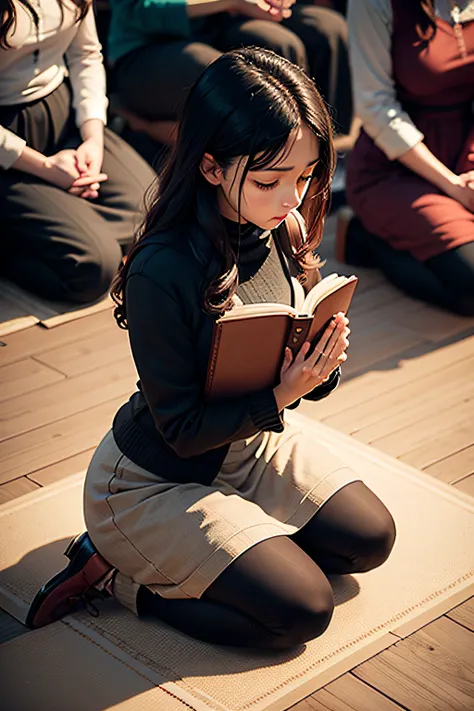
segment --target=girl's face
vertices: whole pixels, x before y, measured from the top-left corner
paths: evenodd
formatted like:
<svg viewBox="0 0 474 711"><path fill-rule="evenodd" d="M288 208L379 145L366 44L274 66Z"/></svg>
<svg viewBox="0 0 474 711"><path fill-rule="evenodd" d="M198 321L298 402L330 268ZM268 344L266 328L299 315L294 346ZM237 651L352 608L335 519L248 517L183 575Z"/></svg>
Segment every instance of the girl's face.
<svg viewBox="0 0 474 711"><path fill-rule="evenodd" d="M290 211L296 208L301 204L315 165L319 157L319 142L311 130L303 124L290 139L291 147L288 154L263 169L248 172L242 189L241 208L241 222L250 222L264 229L272 229L282 222ZM225 172L217 165L210 155L206 154L201 165L201 170L207 180L218 188L218 203L222 216L238 222L238 196L241 179L248 157L237 158Z"/></svg>

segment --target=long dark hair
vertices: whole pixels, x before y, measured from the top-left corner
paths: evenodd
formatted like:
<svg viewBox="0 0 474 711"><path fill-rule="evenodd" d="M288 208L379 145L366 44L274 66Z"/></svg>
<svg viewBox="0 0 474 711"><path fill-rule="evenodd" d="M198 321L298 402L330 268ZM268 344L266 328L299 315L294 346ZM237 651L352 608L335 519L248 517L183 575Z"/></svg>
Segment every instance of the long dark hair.
<svg viewBox="0 0 474 711"><path fill-rule="evenodd" d="M10 45L7 38L9 34L14 32L17 19L17 10L15 6L15 2L21 4L30 14L37 27L39 20L38 13L28 0L0 0L0 49L9 49ZM77 11L76 22L81 21L87 13L92 0L72 0L77 7ZM61 16L63 16L63 6L60 0L56 0L61 9Z"/></svg>
<svg viewBox="0 0 474 711"><path fill-rule="evenodd" d="M117 305L115 315L120 327L127 328L124 296L127 273L136 252L151 235L183 226L190 239L203 239L219 257L221 271L210 281L204 299L204 308L209 313L220 313L230 308L238 282L237 264L217 202L217 189L209 184L199 170L204 153L210 153L225 172L236 157L249 156L239 187L238 213L240 223L240 199L247 172L267 167L286 153L289 139L303 123L317 136L319 143L319 159L301 209L308 226L308 237L305 245L295 256L304 268L319 266L320 261L312 256L322 239L323 220L328 205L330 184L335 166L331 121L323 101L314 84L301 69L270 51L256 48L245 48L226 53L210 64L192 88L184 105L175 146L161 175L147 199L147 213L126 261L122 265L112 286L111 295Z"/></svg>
<svg viewBox="0 0 474 711"><path fill-rule="evenodd" d="M436 13L434 5L434 0L418 0L420 12L420 19L416 26L416 30L420 40L427 42L433 39L436 33L437 26L436 21ZM412 4L413 0L407 0Z"/></svg>

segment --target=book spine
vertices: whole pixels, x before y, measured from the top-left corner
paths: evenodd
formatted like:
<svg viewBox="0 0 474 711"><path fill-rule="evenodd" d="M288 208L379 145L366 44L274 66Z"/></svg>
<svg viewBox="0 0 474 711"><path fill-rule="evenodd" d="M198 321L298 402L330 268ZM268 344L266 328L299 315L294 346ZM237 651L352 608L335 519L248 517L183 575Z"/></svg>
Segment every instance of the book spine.
<svg viewBox="0 0 474 711"><path fill-rule="evenodd" d="M214 327L213 336L211 346L209 362L207 375L205 392L208 396L211 392L217 357L222 330L221 324L216 323Z"/></svg>
<svg viewBox="0 0 474 711"><path fill-rule="evenodd" d="M288 334L286 346L292 350L294 356L296 356L308 335L313 318L307 317L297 318L293 320Z"/></svg>

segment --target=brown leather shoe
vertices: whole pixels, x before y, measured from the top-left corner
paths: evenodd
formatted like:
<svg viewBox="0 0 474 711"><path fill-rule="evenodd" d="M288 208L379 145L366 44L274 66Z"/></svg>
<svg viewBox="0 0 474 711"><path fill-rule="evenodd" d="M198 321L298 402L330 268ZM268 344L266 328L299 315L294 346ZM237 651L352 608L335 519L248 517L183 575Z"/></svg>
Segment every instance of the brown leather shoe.
<svg viewBox="0 0 474 711"><path fill-rule="evenodd" d="M79 607L81 602L87 606L87 599L102 594L93 587L103 581L113 568L96 550L87 532L72 539L64 554L71 560L66 568L51 578L37 593L31 605L26 620L26 625L32 628L39 628L60 619Z"/></svg>

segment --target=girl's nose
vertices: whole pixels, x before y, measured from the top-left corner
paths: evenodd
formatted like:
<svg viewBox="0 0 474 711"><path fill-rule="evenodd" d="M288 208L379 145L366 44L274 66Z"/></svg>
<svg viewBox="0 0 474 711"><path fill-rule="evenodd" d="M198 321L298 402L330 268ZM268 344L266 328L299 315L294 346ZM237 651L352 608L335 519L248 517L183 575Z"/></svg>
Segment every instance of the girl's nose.
<svg viewBox="0 0 474 711"><path fill-rule="evenodd" d="M287 209L290 210L297 208L300 204L301 200L299 195L295 192L292 196L287 195L285 196L285 200L286 201L282 202L282 207Z"/></svg>

